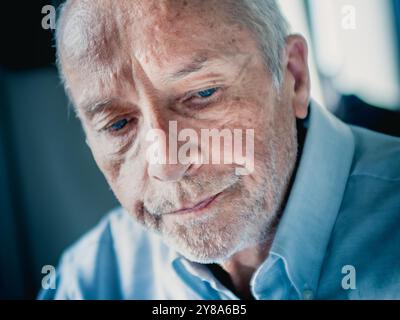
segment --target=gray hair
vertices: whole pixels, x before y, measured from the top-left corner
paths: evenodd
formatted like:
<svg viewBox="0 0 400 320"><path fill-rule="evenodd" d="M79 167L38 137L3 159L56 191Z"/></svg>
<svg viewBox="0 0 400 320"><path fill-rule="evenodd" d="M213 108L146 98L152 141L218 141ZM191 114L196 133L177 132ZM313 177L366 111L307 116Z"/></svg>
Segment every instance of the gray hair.
<svg viewBox="0 0 400 320"><path fill-rule="evenodd" d="M283 82L283 73L282 58L285 46L285 42L289 32L289 25L281 12L276 0L232 0L228 10L232 18L238 23L248 28L255 36L265 60L268 69L272 77L274 87L279 90ZM70 94L62 68L60 56L61 26L67 1L65 1L59 8L58 13L59 17L55 35L55 39L57 51L57 57L56 62L60 73L61 79L69 96Z"/></svg>
<svg viewBox="0 0 400 320"><path fill-rule="evenodd" d="M235 5L231 7L234 8L234 16L238 22L243 24L249 28L255 35L265 59L268 68L271 74L276 89L279 89L283 81L283 73L282 58L285 46L286 38L289 33L289 25L282 13L276 0L234 0Z"/></svg>

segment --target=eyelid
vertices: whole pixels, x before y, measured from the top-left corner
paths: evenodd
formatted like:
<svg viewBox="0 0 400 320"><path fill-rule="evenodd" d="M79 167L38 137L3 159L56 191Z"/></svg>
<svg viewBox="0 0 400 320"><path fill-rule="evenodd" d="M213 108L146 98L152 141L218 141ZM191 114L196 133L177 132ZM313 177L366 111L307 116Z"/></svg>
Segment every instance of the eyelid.
<svg viewBox="0 0 400 320"><path fill-rule="evenodd" d="M102 118L98 119L97 119L99 124L102 124L100 130L103 130L111 126L117 122L124 119L130 120L134 118L139 118L141 114L137 112L137 111L125 108L117 108L117 107L113 109L109 109L108 112L103 114Z"/></svg>
<svg viewBox="0 0 400 320"><path fill-rule="evenodd" d="M130 125L132 125L132 122L138 122L138 121L137 117L130 115L128 116L120 116L115 118L107 123L100 131L112 136L124 135L123 134L123 133L127 128ZM118 122L125 119L127 120L127 122L124 127L119 130L113 130L112 127L114 125Z"/></svg>
<svg viewBox="0 0 400 320"><path fill-rule="evenodd" d="M212 99L214 95L218 93L222 88L222 86L211 86L198 90L194 90L190 92L187 93L182 100L184 103L192 98L198 98L204 101L207 101L208 99ZM209 90L211 89L215 89L215 90L214 94L209 97L204 98L196 97L196 93L197 94L200 92Z"/></svg>

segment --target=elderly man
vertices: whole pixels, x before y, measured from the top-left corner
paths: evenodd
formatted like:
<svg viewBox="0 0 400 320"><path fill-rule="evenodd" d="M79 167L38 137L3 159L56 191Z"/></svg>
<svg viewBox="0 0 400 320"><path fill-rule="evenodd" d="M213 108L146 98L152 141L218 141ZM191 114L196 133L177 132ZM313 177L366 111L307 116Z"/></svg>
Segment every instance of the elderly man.
<svg viewBox="0 0 400 320"><path fill-rule="evenodd" d="M70 299L346 299L400 298L400 143L397 139L346 125L310 100L310 80L307 62L307 44L301 36L288 34L288 27L274 0L120 0L116 1L70 0L62 8L57 30L57 44L59 63L65 86L83 126L95 160L122 206L105 217L99 225L63 255L57 273L56 290L42 291L41 298ZM246 141L233 139L234 148L231 154L223 149L221 161L208 161L225 146L227 139L223 139L224 146L211 144L206 148L197 139L190 139L190 146L181 153L180 149L187 141L180 136L200 135L205 129L244 134ZM178 159L173 159L173 148L179 149ZM149 139L149 133L158 133L158 139ZM156 158L148 155L151 148L157 153ZM247 150L245 157L237 157Z"/></svg>

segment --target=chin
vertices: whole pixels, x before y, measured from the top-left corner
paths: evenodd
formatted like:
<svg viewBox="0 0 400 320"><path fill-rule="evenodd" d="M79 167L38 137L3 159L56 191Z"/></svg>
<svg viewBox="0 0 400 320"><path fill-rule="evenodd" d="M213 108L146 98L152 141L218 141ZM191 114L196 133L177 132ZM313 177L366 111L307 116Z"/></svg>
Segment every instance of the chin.
<svg viewBox="0 0 400 320"><path fill-rule="evenodd" d="M240 210L236 215L232 215L232 210L225 208L224 212L217 215L213 215L209 218L190 226L176 224L172 225L168 225L168 229L164 228L161 235L166 244L186 258L191 261L204 264L215 263L222 263L238 252L262 242L267 238L267 230L269 230L270 221L265 214L259 215L256 213L251 213L253 218L249 218L250 214L240 214Z"/></svg>
<svg viewBox="0 0 400 320"><path fill-rule="evenodd" d="M230 249L230 247L225 245L223 246L215 246L203 245L194 248L183 243L183 241L167 239L165 241L168 246L172 248L187 259L193 262L204 264L221 263L225 261L231 257L236 251L233 245Z"/></svg>

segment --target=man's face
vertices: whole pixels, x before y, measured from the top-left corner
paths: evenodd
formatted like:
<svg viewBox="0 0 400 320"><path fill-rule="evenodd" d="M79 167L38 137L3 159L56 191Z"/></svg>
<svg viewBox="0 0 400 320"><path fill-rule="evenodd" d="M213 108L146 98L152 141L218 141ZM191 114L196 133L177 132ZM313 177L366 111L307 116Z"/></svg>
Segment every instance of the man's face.
<svg viewBox="0 0 400 320"><path fill-rule="evenodd" d="M70 91L87 136L87 140L96 161L122 206L141 223L160 234L165 241L191 260L202 262L215 262L225 260L239 250L266 240L271 223L279 210L295 164L297 146L294 114L287 86L283 86L279 93L275 89L261 53L251 32L225 15L225 1L75 1L70 3L62 25L60 54L62 65ZM162 130L168 138L176 139L169 130L170 121L176 121L178 133L183 129L193 129L200 137L202 129L241 129L244 134L247 129L254 129L254 170L248 175L235 175L236 164L179 163L175 164L159 164L149 161L147 153L149 146L148 133L155 129ZM169 148L160 146L160 151L169 156ZM200 142L195 148L203 152ZM210 148L211 157L216 148ZM178 142L178 147L185 142Z"/></svg>

